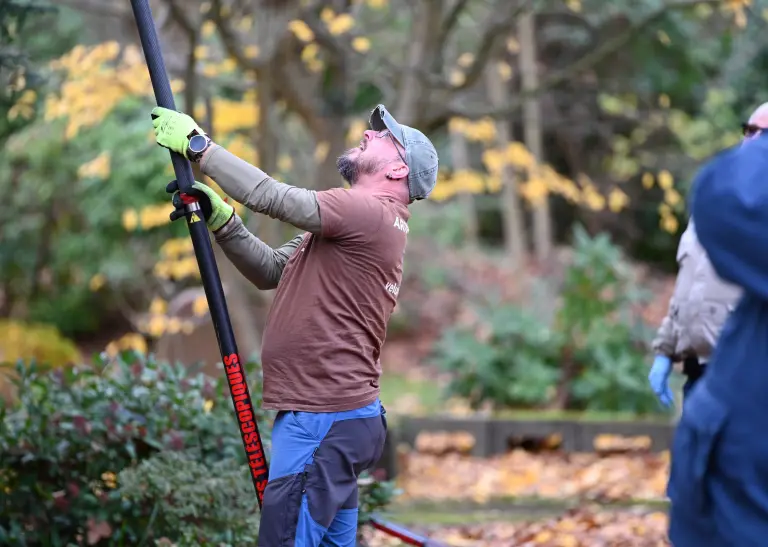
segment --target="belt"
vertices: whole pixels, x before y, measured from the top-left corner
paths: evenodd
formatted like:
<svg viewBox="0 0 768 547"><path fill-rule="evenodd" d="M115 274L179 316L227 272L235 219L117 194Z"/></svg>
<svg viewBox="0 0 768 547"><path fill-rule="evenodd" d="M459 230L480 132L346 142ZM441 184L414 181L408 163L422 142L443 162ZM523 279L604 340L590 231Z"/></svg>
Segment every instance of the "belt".
<svg viewBox="0 0 768 547"><path fill-rule="evenodd" d="M691 377L697 378L703 375L706 369L706 362L700 362L697 356L690 356L683 360L683 372L686 376Z"/></svg>

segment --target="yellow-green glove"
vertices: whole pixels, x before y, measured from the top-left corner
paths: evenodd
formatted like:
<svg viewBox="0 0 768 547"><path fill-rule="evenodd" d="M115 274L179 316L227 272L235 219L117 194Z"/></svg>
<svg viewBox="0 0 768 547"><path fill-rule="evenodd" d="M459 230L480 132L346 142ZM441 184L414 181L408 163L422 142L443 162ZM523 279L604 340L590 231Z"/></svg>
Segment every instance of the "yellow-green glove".
<svg viewBox="0 0 768 547"><path fill-rule="evenodd" d="M151 113L157 143L162 146L180 154L186 157L187 151L189 144L189 138L195 134L205 135L206 134L196 123L191 117L183 113L160 107L155 107Z"/></svg>
<svg viewBox="0 0 768 547"><path fill-rule="evenodd" d="M215 232L222 228L234 215L234 208L223 200L213 189L206 185L196 181L190 190L182 194L179 189L177 180L173 180L166 187L167 192L173 194L172 201L175 209L170 215L170 219L174 221L185 216L185 206L189 203L196 201L200 204L201 212L209 228Z"/></svg>

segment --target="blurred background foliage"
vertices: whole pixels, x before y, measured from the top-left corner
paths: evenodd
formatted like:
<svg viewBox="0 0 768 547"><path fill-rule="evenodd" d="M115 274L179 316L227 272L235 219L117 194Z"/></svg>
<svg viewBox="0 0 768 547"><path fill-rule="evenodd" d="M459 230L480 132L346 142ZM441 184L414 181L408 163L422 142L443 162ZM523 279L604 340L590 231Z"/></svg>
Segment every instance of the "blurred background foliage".
<svg viewBox="0 0 768 547"><path fill-rule="evenodd" d="M540 411L659 413L646 385L649 335L666 311L675 269L675 248L686 223L689 183L703 160L740 139L740 124L767 96L766 0L543 1L477 0L151 0L179 108L191 113L216 140L284 182L319 190L341 185L334 159L359 139L371 108L384 101L400 121L423 129L434 140L441 157L440 181L431 199L414 206L403 284L383 357L382 397L394 413ZM10 403L3 424L6 444L51 460L66 456L74 439L60 439L25 413L25 409L92 417L84 402L55 382L78 371L82 389L115 389L139 405L130 389L85 362L121 359L125 351L191 367L202 363L205 375L217 378L219 358L191 246L184 225L171 225L165 185L173 176L167 153L153 143L149 115L154 100L128 3L118 0L0 1L0 192L6 199L0 229L0 394ZM108 471L120 476L125 499L117 513L132 523L122 528L107 519L110 534L140 537L153 515L144 509L160 506L159 529L182 535L184 508L167 506L161 494L180 468L187 477L203 477L209 464L176 449L142 459L105 440L114 452L100 470L62 467L43 489L49 508L60 506L71 481L81 489ZM219 255L219 265L242 352L258 361L261 333L273 293L256 291ZM238 543L248 525L218 506L220 487L241 472L234 454L216 486L201 479L194 487L211 492L210 542ZM294 235L295 229L238 209L252 231L275 247ZM40 397L53 388L61 391L57 409ZM31 483L12 483L13 495L31 495ZM84 530L77 509L64 528ZM3 474L18 463L5 449ZM35 377L16 364L36 361ZM234 429L226 408L222 430ZM159 478L137 486L137 475ZM132 410L152 421L152 409ZM373 497L390 492L376 482ZM22 429L33 437L19 445Z"/></svg>
<svg viewBox="0 0 768 547"><path fill-rule="evenodd" d="M595 278L593 268L609 268L621 253L636 278L627 284L648 289L674 271L674 248L685 224L688 183L702 159L739 140L739 123L763 100L765 48L759 44L767 22L761 2L670 0L644 4L588 2L397 1L260 2L159 0L153 3L179 107L192 113L224 145L288 183L320 189L340 184L334 165L337 155L358 139L373 104L385 101L400 120L426 129L442 155L440 182L431 200L418 206L413 218L402 301L392 321L391 340L414 338L413 326L425 322L423 307L450 305L452 313L432 312L427 345L437 342L448 370L464 366L444 356L462 310L482 308L488 319L506 310L521 317L553 314L538 321L556 337L534 358L550 361L551 375L522 365L517 372L543 384L522 397L529 402L565 404L563 360L585 360L575 368L602 378L603 361L625 359L603 347L612 344L642 354L647 339L635 328L614 325L616 340L592 340L589 327L611 319L619 305L651 325L663 307L602 300L605 290L589 289L600 298L578 300L575 275ZM164 186L173 175L165 153L152 142L147 113L152 105L151 89L128 7L121 2L69 1L43 3L3 2L2 75L4 90L0 136L6 152L0 160L0 183L11 213L0 219L0 316L15 325L50 325L87 355L105 348L159 349L164 336L191 336L207 316L194 259L183 225L170 225ZM271 294L254 292L231 267L220 266L233 306L233 317L248 341L246 353L256 355ZM294 229L240 210L250 227L273 246L292 236ZM539 283L537 301L523 301L532 277ZM638 381L644 370L627 361L620 369ZM0 358L9 362L24 356L5 347ZM460 338L491 347L467 329ZM475 287L478 270L495 279ZM589 245L605 246L605 256L596 257ZM54 349L57 365L70 354ZM621 397L632 409L650 408ZM604 348L589 352L585 340ZM590 318L577 326L574 317Z"/></svg>

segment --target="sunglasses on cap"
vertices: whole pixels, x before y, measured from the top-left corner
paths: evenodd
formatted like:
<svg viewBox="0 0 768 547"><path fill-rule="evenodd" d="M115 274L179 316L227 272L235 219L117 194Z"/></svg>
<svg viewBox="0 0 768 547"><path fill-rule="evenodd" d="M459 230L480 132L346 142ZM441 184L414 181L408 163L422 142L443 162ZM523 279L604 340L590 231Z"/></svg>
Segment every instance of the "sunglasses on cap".
<svg viewBox="0 0 768 547"><path fill-rule="evenodd" d="M748 137L753 137L765 131L768 131L768 128L761 127L754 124L744 123L741 124L743 136Z"/></svg>

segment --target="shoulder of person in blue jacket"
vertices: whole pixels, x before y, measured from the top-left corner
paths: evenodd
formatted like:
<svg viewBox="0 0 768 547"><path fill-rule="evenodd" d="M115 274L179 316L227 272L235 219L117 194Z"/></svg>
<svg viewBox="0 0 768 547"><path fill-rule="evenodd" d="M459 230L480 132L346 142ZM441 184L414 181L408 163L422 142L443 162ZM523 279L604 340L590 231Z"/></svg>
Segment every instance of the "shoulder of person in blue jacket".
<svg viewBox="0 0 768 547"><path fill-rule="evenodd" d="M709 161L697 174L693 187L692 215L696 222L698 236L717 273L721 278L743 287L745 291L768 300L768 252L762 252L768 242L768 133L721 152Z"/></svg>

